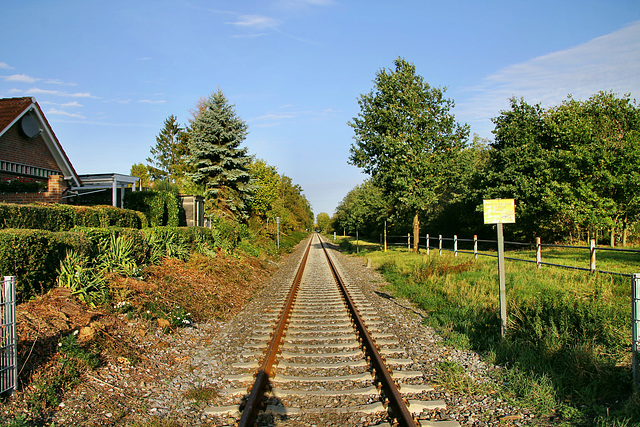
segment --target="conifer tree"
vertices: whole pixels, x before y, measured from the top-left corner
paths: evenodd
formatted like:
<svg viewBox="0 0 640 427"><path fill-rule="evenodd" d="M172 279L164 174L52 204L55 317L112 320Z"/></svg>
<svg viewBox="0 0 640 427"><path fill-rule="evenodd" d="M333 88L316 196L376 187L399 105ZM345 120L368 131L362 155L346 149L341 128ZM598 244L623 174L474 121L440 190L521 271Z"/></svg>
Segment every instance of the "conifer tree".
<svg viewBox="0 0 640 427"><path fill-rule="evenodd" d="M246 218L247 212L247 204L251 199L253 188L249 171L251 159L247 154L247 148L238 148L247 135L247 124L239 118L223 93L219 90L204 100L190 124L188 145L189 149L188 163L194 169L188 175L194 183L204 188L205 197L216 208L241 218Z"/></svg>
<svg viewBox="0 0 640 427"><path fill-rule="evenodd" d="M151 156L147 160L149 173L154 180L164 180L173 183L177 183L184 175L186 151L187 151L186 135L184 129L179 126L176 116L170 115L165 121L164 126L156 138L156 145L150 149Z"/></svg>

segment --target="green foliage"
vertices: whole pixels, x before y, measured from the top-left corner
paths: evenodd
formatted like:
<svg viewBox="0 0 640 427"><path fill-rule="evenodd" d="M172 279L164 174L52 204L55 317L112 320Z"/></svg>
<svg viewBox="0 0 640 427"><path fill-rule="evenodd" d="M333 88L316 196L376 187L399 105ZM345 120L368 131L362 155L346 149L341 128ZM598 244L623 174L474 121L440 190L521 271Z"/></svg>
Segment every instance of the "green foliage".
<svg viewBox="0 0 640 427"><path fill-rule="evenodd" d="M144 219L143 215L132 210L122 209L110 206L77 206L54 204L34 204L28 205L0 203L0 228L42 229L52 231L67 231L75 226L98 227L118 226L122 227L141 228Z"/></svg>
<svg viewBox="0 0 640 427"><path fill-rule="evenodd" d="M140 276L140 271L134 256L134 247L135 241L123 235L118 236L114 233L112 233L108 242L103 242L100 248L99 254L97 258L97 265L98 269L107 274L114 273L126 276Z"/></svg>
<svg viewBox="0 0 640 427"><path fill-rule="evenodd" d="M247 148L238 148L247 135L247 124L240 119L222 92L218 91L209 96L201 105L199 111L190 123L188 148L189 152L188 163L193 171L188 175L195 184L204 187L205 198L213 203L215 208L243 219L247 216L249 204L253 190L249 169L251 160L247 153Z"/></svg>
<svg viewBox="0 0 640 427"><path fill-rule="evenodd" d="M381 189L375 186L371 180L366 180L364 183L351 190L340 203L336 209L336 222L334 226L337 231L345 231L350 234L355 235L357 226L360 235L372 237L376 236L383 231L385 221L390 215L391 208Z"/></svg>
<svg viewBox="0 0 640 427"><path fill-rule="evenodd" d="M43 230L0 230L0 275L13 275L17 277L17 283L16 296L18 301L22 302L47 291L53 287L57 276L56 271L60 261L65 255L66 251L72 249L82 254L88 254L90 250L89 240L76 233L64 232L55 233Z"/></svg>
<svg viewBox="0 0 640 427"><path fill-rule="evenodd" d="M142 212L149 221L144 226L158 227L159 226L170 226L177 227L180 222L180 211L182 208L178 195L172 191L156 191L151 190L145 191L132 192L125 195L125 206L129 209Z"/></svg>
<svg viewBox="0 0 640 427"><path fill-rule="evenodd" d="M94 369L98 366L99 361L96 355L80 347L76 340L76 336L72 334L61 338L58 345L58 351L55 356L57 362L53 370L36 379L32 384L26 397L32 414L37 416L48 410L50 410L60 403L60 397L64 391L70 390L73 387L78 384L82 373L90 369Z"/></svg>
<svg viewBox="0 0 640 427"><path fill-rule="evenodd" d="M368 253L386 277L394 294L411 299L429 314L425 321L436 328L452 343L475 349L490 357L490 362L504 366L501 381L508 386L501 392L535 408L541 416L553 411L561 412L580 424L601 414L605 406L611 406L631 397L629 359L630 337L628 326L630 321L628 285L628 278L602 276L550 268L542 273L529 264L507 264L507 297L509 322L506 339L500 337L498 296L496 291L497 275L494 259L474 259L461 254L457 257L433 255L426 257L390 251ZM640 421L637 416L624 412L624 417L636 416L634 422Z"/></svg>
<svg viewBox="0 0 640 427"><path fill-rule="evenodd" d="M165 120L163 128L156 138L156 145L150 149L151 156L147 159L149 172L153 180L167 181L173 183L179 182L184 176L186 166L187 146L187 135L184 129L180 127L176 116L171 115Z"/></svg>
<svg viewBox="0 0 640 427"><path fill-rule="evenodd" d="M316 224L316 226L320 233L327 233L330 231L331 223L331 219L327 213L326 212L322 212L317 215Z"/></svg>
<svg viewBox="0 0 640 427"><path fill-rule="evenodd" d="M355 131L355 143L351 145L349 163L361 168L372 177L375 185L383 190L392 206L399 211L414 214L414 234L418 231L418 214L423 213L431 214L437 210L442 199L448 196L452 174L458 166L457 160L469 133L468 125L458 125L452 112L454 101L444 98L444 89L431 87L421 76L416 74L415 66L401 58L394 60L395 71L380 70L375 76L375 88L369 94L361 95L358 101L361 112L349 124Z"/></svg>
<svg viewBox="0 0 640 427"><path fill-rule="evenodd" d="M610 229L628 229L630 221L636 219L639 211L640 167L640 110L628 97L618 98L612 93L600 92L584 102L569 99L559 106L544 110L538 105L531 106L523 100L511 99L511 109L494 119L496 127L487 173L480 185L479 197L494 198L515 198L517 223L510 231L520 237L540 236L548 240L571 236L584 237Z"/></svg>
<svg viewBox="0 0 640 427"><path fill-rule="evenodd" d="M32 204L28 205L0 203L0 228L40 229L52 231L66 231L73 227L75 223L75 212L73 208L67 205L45 204Z"/></svg>
<svg viewBox="0 0 640 427"><path fill-rule="evenodd" d="M61 261L56 282L57 286L69 288L73 294L81 301L92 306L95 306L105 301L108 296L108 288L103 276L92 267L88 256L69 250L65 258Z"/></svg>
<svg viewBox="0 0 640 427"><path fill-rule="evenodd" d="M17 177L15 178L0 178L0 193L36 193L47 189L49 183L22 177Z"/></svg>
<svg viewBox="0 0 640 427"><path fill-rule="evenodd" d="M255 187L254 193L249 205L253 213L263 217L268 215L272 211L280 193L280 177L275 167L269 165L263 160L258 159L252 162L249 171Z"/></svg>
<svg viewBox="0 0 640 427"><path fill-rule="evenodd" d="M171 227L153 227L145 230L145 236L150 249L149 261L153 264L158 264L164 258L175 258L187 261L190 255L191 242L189 241L188 234L179 232L177 228Z"/></svg>

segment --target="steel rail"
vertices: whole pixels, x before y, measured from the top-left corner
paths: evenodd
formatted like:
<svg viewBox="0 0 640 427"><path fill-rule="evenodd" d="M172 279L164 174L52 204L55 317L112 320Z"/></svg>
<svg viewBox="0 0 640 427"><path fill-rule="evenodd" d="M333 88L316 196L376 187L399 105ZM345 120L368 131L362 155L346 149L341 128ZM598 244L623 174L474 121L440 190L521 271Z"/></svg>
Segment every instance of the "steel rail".
<svg viewBox="0 0 640 427"><path fill-rule="evenodd" d="M391 407L393 416L402 427L416 426L420 426L419 422L413 417L399 391L396 383L391 376L389 369L387 368L375 342L368 331L353 301L324 244L321 239L322 247L326 256L336 281L344 298L350 312L365 351L376 377L380 382Z"/></svg>
<svg viewBox="0 0 640 427"><path fill-rule="evenodd" d="M238 426L243 427L253 426L261 405L265 390L269 382L276 356L279 351L279 347L285 330L291 314L291 312L302 277L314 235L309 240L308 245L297 272L288 296L287 301L281 313L280 319L277 325L258 372L254 384L251 389L245 405Z"/></svg>

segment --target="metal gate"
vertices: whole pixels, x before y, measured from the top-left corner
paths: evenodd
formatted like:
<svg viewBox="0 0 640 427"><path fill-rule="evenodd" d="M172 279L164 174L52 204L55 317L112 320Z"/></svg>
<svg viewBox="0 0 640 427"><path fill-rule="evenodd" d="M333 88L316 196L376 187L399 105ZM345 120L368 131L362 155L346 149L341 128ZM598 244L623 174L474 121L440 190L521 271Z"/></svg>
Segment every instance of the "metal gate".
<svg viewBox="0 0 640 427"><path fill-rule="evenodd" d="M17 349L16 320L15 309L16 305L15 294L15 276L4 276L0 299L0 339L0 393L17 389Z"/></svg>

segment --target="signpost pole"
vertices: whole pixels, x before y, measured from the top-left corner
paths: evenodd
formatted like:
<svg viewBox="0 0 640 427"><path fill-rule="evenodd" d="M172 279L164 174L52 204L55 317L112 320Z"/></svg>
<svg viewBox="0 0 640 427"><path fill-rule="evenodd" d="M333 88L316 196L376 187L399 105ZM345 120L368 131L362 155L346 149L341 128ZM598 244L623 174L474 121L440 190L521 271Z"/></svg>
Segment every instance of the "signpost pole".
<svg viewBox="0 0 640 427"><path fill-rule="evenodd" d="M499 290L500 309L501 327L501 334L504 339L506 331L507 320L506 299L505 270L504 247L503 224L498 222L497 227L498 253Z"/></svg>
<svg viewBox="0 0 640 427"><path fill-rule="evenodd" d="M276 217L277 229L277 247L279 251L280 242L279 235L279 231L280 217Z"/></svg>

